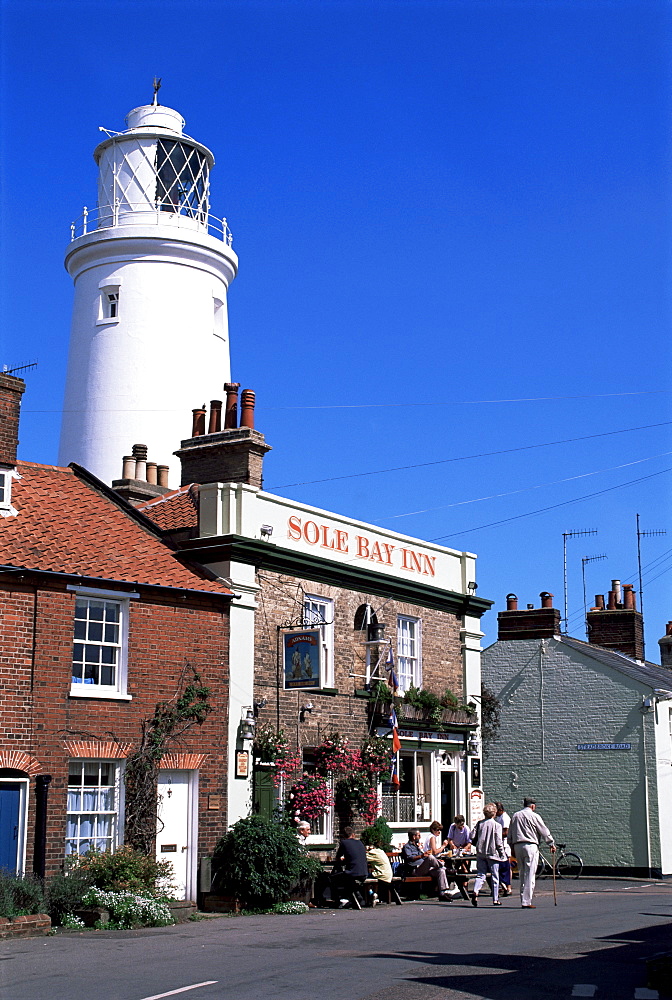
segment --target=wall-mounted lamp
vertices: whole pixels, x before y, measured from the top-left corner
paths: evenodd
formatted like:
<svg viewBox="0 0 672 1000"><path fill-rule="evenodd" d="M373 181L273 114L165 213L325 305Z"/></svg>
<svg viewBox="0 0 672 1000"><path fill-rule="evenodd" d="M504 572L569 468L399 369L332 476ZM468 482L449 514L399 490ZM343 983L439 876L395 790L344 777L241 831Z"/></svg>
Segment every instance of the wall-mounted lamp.
<svg viewBox="0 0 672 1000"><path fill-rule="evenodd" d="M260 535L262 540L268 540L272 535L274 530L272 525L263 524L260 529Z"/></svg>
<svg viewBox="0 0 672 1000"><path fill-rule="evenodd" d="M259 716L259 711L263 709L267 704L267 698L265 697L260 700L254 702L254 715L255 719Z"/></svg>
<svg viewBox="0 0 672 1000"><path fill-rule="evenodd" d="M241 722L239 728L239 733L240 737L243 741L248 740L253 740L255 736L255 728L256 726L254 710L252 706L245 706L241 708Z"/></svg>
<svg viewBox="0 0 672 1000"><path fill-rule="evenodd" d="M643 708L647 710L655 709L656 704L661 701L665 701L672 700L672 692L665 689L654 689L652 695L643 698Z"/></svg>
<svg viewBox="0 0 672 1000"><path fill-rule="evenodd" d="M314 706L310 701L301 706L299 713L299 722L301 723L305 722L306 713L312 713Z"/></svg>
<svg viewBox="0 0 672 1000"><path fill-rule="evenodd" d="M474 734L469 737L468 744L468 750L471 755L478 755L480 750L480 742L477 736Z"/></svg>
<svg viewBox="0 0 672 1000"><path fill-rule="evenodd" d="M372 623L367 624L367 644L380 644L385 643L385 630L386 626L385 623Z"/></svg>
<svg viewBox="0 0 672 1000"><path fill-rule="evenodd" d="M467 588L470 594L473 596L478 588L478 584L474 581L471 581L467 584Z"/></svg>

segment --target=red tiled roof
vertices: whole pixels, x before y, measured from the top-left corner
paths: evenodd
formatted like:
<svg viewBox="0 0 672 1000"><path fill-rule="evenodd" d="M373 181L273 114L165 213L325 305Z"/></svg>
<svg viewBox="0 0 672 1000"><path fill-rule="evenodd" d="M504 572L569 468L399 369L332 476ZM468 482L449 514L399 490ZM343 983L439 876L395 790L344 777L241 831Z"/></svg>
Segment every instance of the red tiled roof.
<svg viewBox="0 0 672 1000"><path fill-rule="evenodd" d="M199 499L199 484L190 484L138 505L137 509L151 519L163 531L167 531L198 527Z"/></svg>
<svg viewBox="0 0 672 1000"><path fill-rule="evenodd" d="M12 504L19 514L0 519L0 564L133 583L227 594L231 591L219 582L210 580L199 568L186 566L176 560L167 544L154 534L150 526L144 527L133 515L105 493L105 488L101 483L100 491L87 481L88 473L79 474L73 469L19 462L17 470L21 478L12 482Z"/></svg>

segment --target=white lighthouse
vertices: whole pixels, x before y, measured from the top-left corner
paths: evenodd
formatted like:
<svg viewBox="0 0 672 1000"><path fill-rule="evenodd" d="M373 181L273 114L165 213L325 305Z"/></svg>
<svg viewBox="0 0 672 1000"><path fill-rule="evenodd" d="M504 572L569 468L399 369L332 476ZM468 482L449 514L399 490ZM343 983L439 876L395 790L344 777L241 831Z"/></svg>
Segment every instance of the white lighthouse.
<svg viewBox="0 0 672 1000"><path fill-rule="evenodd" d="M210 399L222 399L223 384L230 381L227 290L238 269L226 220L209 214L209 172L215 160L208 148L183 133L184 121L179 112L154 104L133 109L126 117L127 131L110 134L93 152L99 168L97 210L87 212L73 226L64 264L74 281L75 291L59 463L78 462L108 484L121 476L121 460L137 441L147 445L149 460L170 466L170 486L179 486L179 463L172 454L190 430L192 409Z"/></svg>

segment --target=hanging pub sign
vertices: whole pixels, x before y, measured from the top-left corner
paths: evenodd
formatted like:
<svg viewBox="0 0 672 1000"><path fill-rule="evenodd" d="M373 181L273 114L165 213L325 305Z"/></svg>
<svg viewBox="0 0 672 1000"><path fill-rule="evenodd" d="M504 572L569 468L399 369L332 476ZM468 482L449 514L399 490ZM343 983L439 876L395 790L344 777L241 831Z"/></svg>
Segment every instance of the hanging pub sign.
<svg viewBox="0 0 672 1000"><path fill-rule="evenodd" d="M299 631L289 631L283 632L284 688L289 689L321 688L321 659L322 637L320 628L310 628Z"/></svg>

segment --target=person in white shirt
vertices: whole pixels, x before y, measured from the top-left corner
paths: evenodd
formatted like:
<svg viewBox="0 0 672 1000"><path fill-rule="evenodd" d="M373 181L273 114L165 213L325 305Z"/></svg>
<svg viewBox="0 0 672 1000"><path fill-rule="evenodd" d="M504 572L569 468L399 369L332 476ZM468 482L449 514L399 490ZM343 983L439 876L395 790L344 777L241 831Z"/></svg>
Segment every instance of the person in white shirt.
<svg viewBox="0 0 672 1000"><path fill-rule="evenodd" d="M303 821L298 824L297 831L297 837L301 845L305 847L307 840L311 833L311 828L309 822Z"/></svg>
<svg viewBox="0 0 672 1000"><path fill-rule="evenodd" d="M504 828L508 828L510 824L510 816L506 811L504 805L500 802L495 802L496 810L495 820Z"/></svg>
<svg viewBox="0 0 672 1000"><path fill-rule="evenodd" d="M510 822L507 840L512 849L518 865L522 908L536 908L532 902L535 885L536 870L538 862L540 837L549 845L552 853L556 851L554 839L540 816L536 814L536 801L528 796L524 800L524 808L514 814Z"/></svg>

